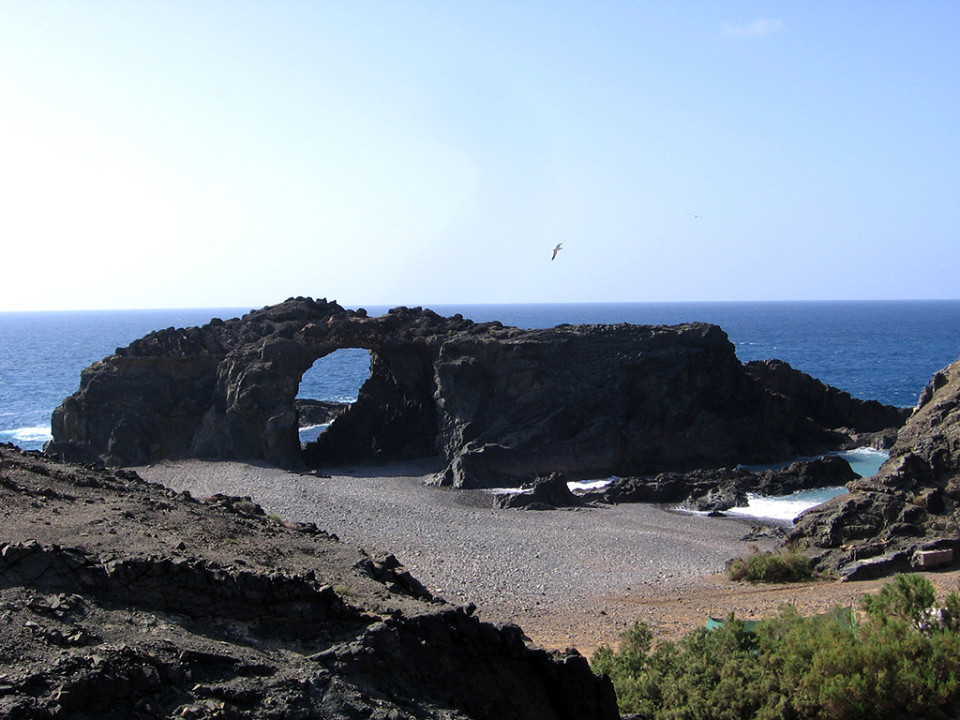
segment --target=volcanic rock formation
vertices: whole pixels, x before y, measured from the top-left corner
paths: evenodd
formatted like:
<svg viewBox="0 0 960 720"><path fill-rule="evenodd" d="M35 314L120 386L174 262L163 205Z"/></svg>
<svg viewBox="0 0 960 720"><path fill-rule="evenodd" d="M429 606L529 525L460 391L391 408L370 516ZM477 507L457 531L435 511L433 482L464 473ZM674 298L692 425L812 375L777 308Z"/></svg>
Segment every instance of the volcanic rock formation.
<svg viewBox="0 0 960 720"><path fill-rule="evenodd" d="M807 461L797 461L781 469L756 472L743 468L698 469L685 473L660 473L651 477L633 477L617 478L606 487L583 494L583 499L588 502L619 504L633 502L640 502L683 505L687 509L703 512L717 511L721 512L736 507L745 507L748 503L747 493L769 496L783 496L802 490L841 486L859 477L841 456L831 455Z"/></svg>
<svg viewBox="0 0 960 720"><path fill-rule="evenodd" d="M848 482L849 493L808 511L798 519L791 540L811 553L821 568L851 579L881 576L895 572L949 565L960 559L960 397L960 361L935 374L923 392L911 417L899 433L889 458L874 477Z"/></svg>
<svg viewBox="0 0 960 720"><path fill-rule="evenodd" d="M459 487L515 486L558 471L571 480L771 461L843 447L856 434L902 425L905 411L855 399L781 363L741 365L725 333L716 326L696 323L674 326L586 325L527 330L439 315L428 310L397 308L378 318L322 300L297 298L227 321L216 319L201 328L167 329L146 336L83 371L80 388L54 412L48 453L58 458L115 465L146 464L164 458L201 457L260 460L287 468L366 462L373 463L440 455L447 465L436 481ZM313 443L301 449L295 400L302 376L316 360L340 348L365 348L371 352L371 373L356 401Z"/></svg>
<svg viewBox="0 0 960 720"><path fill-rule="evenodd" d="M619 717L611 683L592 674L585 658L574 651L551 653L531 645L517 626L481 623L470 606L456 607L432 598L392 555L372 556L308 524L287 523L266 515L251 499L220 496L199 500L144 481L129 471L110 472L58 463L0 444L0 710L0 720L43 718L385 718L472 720L612 720Z"/></svg>

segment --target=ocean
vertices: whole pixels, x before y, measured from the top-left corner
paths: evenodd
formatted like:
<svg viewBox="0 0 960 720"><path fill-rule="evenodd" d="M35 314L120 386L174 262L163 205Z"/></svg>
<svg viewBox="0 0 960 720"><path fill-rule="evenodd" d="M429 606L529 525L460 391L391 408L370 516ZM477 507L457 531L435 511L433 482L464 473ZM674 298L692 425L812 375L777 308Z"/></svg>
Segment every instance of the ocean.
<svg viewBox="0 0 960 720"><path fill-rule="evenodd" d="M725 329L741 361L777 358L856 397L906 407L913 406L932 374L960 357L960 300L941 301L724 302L720 303L621 303L486 305L437 305L429 307L443 316L459 313L478 322L497 320L505 324L531 328L551 327L563 323L596 323L675 324L694 321L714 323ZM248 309L195 309L191 310L151 310L0 313L0 442L11 442L25 449L40 449L50 437L50 417L53 409L79 386L80 370L150 332L161 328L201 325L216 317L225 319L242 315ZM300 397L350 402L369 373L369 354L361 349L346 349L319 360L301 381ZM388 306L365 306L371 316L386 312Z"/></svg>

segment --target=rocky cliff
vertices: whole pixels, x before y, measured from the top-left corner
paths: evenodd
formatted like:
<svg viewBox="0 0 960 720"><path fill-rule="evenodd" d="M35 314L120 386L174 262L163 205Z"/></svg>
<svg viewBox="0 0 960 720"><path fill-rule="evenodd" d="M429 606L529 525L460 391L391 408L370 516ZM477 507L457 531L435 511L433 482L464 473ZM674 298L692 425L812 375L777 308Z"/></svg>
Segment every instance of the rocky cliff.
<svg viewBox="0 0 960 720"><path fill-rule="evenodd" d="M776 460L843 447L854 435L901 424L905 412L854 399L780 363L742 366L724 332L716 326L695 323L681 326L589 325L525 331L495 323L478 324L458 316L444 318L428 310L399 308L377 318L322 300L296 298L229 321L215 320L202 328L168 329L151 334L82 371L80 388L54 412L49 455L66 459L120 465L146 464L162 458L201 457L262 460L284 467L383 462L440 454L446 465L437 482L460 487L514 486L552 472L562 472L568 479L635 475ZM370 350L372 371L354 403L311 446L300 448L295 400L302 376L318 358L345 347Z"/></svg>
<svg viewBox="0 0 960 720"><path fill-rule="evenodd" d="M250 499L220 496L197 499L146 483L129 471L110 472L57 463L6 445L0 453L0 720L55 718L298 718L309 719L374 718L468 720L612 720L619 717L611 683L591 673L586 660L574 651L552 654L531 645L520 628L480 622L469 607L454 607L434 598L390 555L378 556L342 544L318 528L267 517Z"/></svg>
<svg viewBox="0 0 960 720"><path fill-rule="evenodd" d="M876 576L913 569L922 569L952 564L960 551L960 365L960 361L937 373L923 392L911 417L899 433L888 460L874 477L849 482L850 493L809 511L798 519L791 540L811 553L822 568L852 579Z"/></svg>

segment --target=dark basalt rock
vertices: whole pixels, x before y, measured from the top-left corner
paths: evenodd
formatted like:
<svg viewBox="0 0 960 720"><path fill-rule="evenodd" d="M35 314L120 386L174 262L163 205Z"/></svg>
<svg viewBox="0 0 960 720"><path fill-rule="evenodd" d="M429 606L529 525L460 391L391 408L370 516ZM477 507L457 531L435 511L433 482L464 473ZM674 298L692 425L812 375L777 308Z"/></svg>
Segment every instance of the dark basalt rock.
<svg viewBox="0 0 960 720"><path fill-rule="evenodd" d="M44 547L33 541L0 545L0 587L28 586L47 592L64 593L78 591L117 603L195 618L213 617L249 623L248 631L256 637L308 637L309 628L322 635L335 625L342 630L358 630L369 623L361 613L347 606L331 588L305 578L271 575L223 567L205 561L166 557L122 557L99 558L81 549L56 546Z"/></svg>
<svg viewBox="0 0 960 720"><path fill-rule="evenodd" d="M413 718L425 720L613 720L620 717L610 679L592 674L586 660L574 650L556 654L533 646L518 627L481 622L472 606L455 607L432 597L393 555L372 555L349 548L323 532L307 532L261 515L243 499L219 496L204 502L140 480L136 475L64 465L0 445L0 504L9 515L0 532L0 720L35 718ZM43 541L24 539L23 533L44 532Z"/></svg>
<svg viewBox="0 0 960 720"><path fill-rule="evenodd" d="M848 444L852 433L872 431L880 419L899 424L901 412L887 408L884 414L780 363L744 368L722 329L699 323L676 326L592 325L526 330L438 315L428 310L397 308L378 318L322 300L296 298L228 321L216 320L201 328L167 329L146 336L83 371L80 388L54 411L49 455L66 459L120 465L146 464L164 458L201 457L258 460L288 468L356 463L375 463L440 455L447 466L436 482L459 487L512 487L558 471L573 480L616 475L625 476L778 460L785 457L816 454ZM301 450L295 399L303 373L319 358L341 348L365 348L371 352L371 374L352 405L313 443Z"/></svg>
<svg viewBox="0 0 960 720"><path fill-rule="evenodd" d="M698 510L724 510L734 506L746 504L746 491L738 488L754 478L754 474L747 470L738 468L720 468L691 471L687 473L661 473L651 477L633 477L617 478L607 487L584 494L586 499L613 504L638 502L668 504L684 504ZM729 504L721 501L718 493L722 487L738 497ZM712 495L717 502L701 508L698 502Z"/></svg>
<svg viewBox="0 0 960 720"><path fill-rule="evenodd" d="M581 507L586 503L569 489L566 478L560 473L553 473L549 477L537 479L528 491L507 494L499 496L495 502L496 506L502 508L511 508L531 510L547 510L551 509Z"/></svg>
<svg viewBox="0 0 960 720"><path fill-rule="evenodd" d="M766 470L757 474L756 480L745 485L745 489L758 494L776 496L789 494L803 490L837 486L844 486L860 477L841 456L829 455L807 461L799 461L777 470Z"/></svg>
<svg viewBox="0 0 960 720"><path fill-rule="evenodd" d="M298 419L298 427L302 428L330 423L349 408L349 403L305 399L297 398L294 403Z"/></svg>
<svg viewBox="0 0 960 720"><path fill-rule="evenodd" d="M752 361L745 365L746 372L779 398L788 414L800 417L816 418L817 423L827 428L854 427L859 433L875 433L902 426L911 413L910 409L884 405L874 400L861 401L841 390L829 386L814 378L791 367L781 360L772 359L763 361Z"/></svg>
<svg viewBox="0 0 960 720"><path fill-rule="evenodd" d="M747 505L747 493L775 496L786 495L800 490L844 485L859 477L840 456L826 456L808 461L798 461L784 468L755 473L743 468L725 468L697 470L686 473L662 473L649 478L639 477L617 478L607 487L584 494L584 499L605 503L648 502L678 505L690 510L701 512L720 512Z"/></svg>
<svg viewBox="0 0 960 720"><path fill-rule="evenodd" d="M799 518L789 540L814 555L821 569L852 578L876 576L905 569L931 567L930 553L937 550L953 550L936 556L938 565L951 564L960 558L960 525L957 514L960 509L960 363L954 363L934 376L922 395L910 419L900 432L889 459L872 478L856 480L847 485L851 492L805 513Z"/></svg>

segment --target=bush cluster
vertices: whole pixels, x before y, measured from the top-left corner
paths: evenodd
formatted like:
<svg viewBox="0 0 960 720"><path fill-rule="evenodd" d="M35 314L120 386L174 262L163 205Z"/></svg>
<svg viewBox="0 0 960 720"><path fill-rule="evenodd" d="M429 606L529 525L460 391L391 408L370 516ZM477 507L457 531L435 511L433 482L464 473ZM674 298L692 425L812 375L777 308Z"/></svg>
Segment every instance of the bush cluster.
<svg viewBox="0 0 960 720"><path fill-rule="evenodd" d="M800 582L811 579L813 575L811 561L807 556L791 552L782 553L756 553L744 558L736 558L729 565L727 571L730 578L735 581L746 580L752 582L771 582L775 583L792 582Z"/></svg>
<svg viewBox="0 0 960 720"><path fill-rule="evenodd" d="M592 658L593 671L610 675L618 693L621 713L635 713L644 719L810 719L960 718L960 596L953 592L938 606L933 585L919 575L903 575L883 587L878 594L865 598L859 616L850 609L837 609L825 615L804 619L792 606L785 606L777 618L760 621L749 631L732 614L720 628L695 630L678 642L662 642L653 647L653 636L642 622L623 635L618 652L602 646Z"/></svg>

